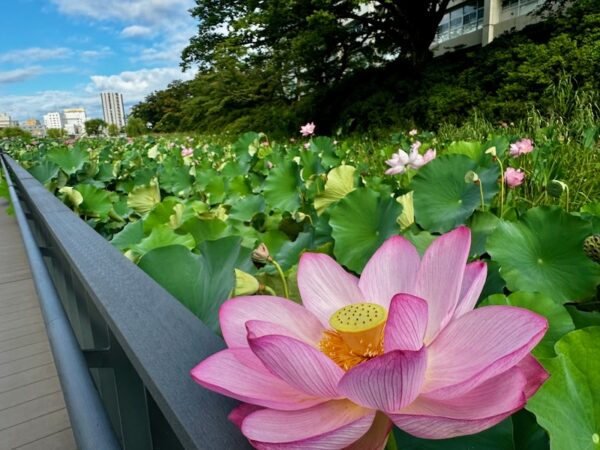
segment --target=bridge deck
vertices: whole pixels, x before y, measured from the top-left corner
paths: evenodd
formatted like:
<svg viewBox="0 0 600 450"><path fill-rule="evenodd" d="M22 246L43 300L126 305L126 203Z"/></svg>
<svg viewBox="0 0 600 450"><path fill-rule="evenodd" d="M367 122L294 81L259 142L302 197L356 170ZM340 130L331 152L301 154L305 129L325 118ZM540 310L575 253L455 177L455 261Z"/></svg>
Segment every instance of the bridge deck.
<svg viewBox="0 0 600 450"><path fill-rule="evenodd" d="M0 199L0 450L54 450L68 450L76 448L63 397L53 360L25 252L15 218L6 214L7 201Z"/></svg>

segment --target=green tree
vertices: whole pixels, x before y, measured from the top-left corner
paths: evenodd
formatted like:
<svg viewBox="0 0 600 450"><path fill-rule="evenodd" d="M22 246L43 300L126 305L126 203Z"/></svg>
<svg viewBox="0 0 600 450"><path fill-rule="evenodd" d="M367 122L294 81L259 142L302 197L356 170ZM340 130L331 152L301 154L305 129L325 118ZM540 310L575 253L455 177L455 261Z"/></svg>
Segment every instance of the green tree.
<svg viewBox="0 0 600 450"><path fill-rule="evenodd" d="M64 129L50 128L52 129L47 129L47 137L55 139L64 137L66 135L66 131Z"/></svg>
<svg viewBox="0 0 600 450"><path fill-rule="evenodd" d="M125 130L127 136L131 137L140 136L144 134L148 131L145 124L143 120L137 117L129 117L126 125Z"/></svg>
<svg viewBox="0 0 600 450"><path fill-rule="evenodd" d="M17 127L8 127L4 128L0 128L0 137L17 137L30 138L32 137L30 133Z"/></svg>
<svg viewBox="0 0 600 450"><path fill-rule="evenodd" d="M105 121L101 119L90 119L84 123L85 129L87 134L91 136L94 135L99 135L107 125Z"/></svg>
<svg viewBox="0 0 600 450"><path fill-rule="evenodd" d="M109 136L110 136L114 137L119 135L120 131L119 127L115 124L109 124L107 129Z"/></svg>
<svg viewBox="0 0 600 450"><path fill-rule="evenodd" d="M143 102L136 104L131 111L131 116L139 118L145 123L151 123L153 131L162 132L168 132L177 131L182 118L182 104L190 98L190 82L185 82L177 80L169 84L166 89L160 91L156 91L148 95ZM160 124L161 120L169 113L171 118L166 123Z"/></svg>

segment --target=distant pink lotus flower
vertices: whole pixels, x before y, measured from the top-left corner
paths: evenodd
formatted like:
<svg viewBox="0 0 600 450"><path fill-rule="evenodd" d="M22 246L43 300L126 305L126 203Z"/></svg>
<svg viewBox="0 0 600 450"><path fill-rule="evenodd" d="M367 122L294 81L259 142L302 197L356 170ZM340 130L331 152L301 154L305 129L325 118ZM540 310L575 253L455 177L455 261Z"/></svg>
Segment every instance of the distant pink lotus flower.
<svg viewBox="0 0 600 450"><path fill-rule="evenodd" d="M524 154L529 153L533 151L533 143L531 139L525 138L510 145L509 152L510 156L514 157L518 157Z"/></svg>
<svg viewBox="0 0 600 450"><path fill-rule="evenodd" d="M546 319L528 310L509 306L491 306L474 309L486 279L486 263L478 261L467 264L471 240L469 228L460 227L434 240L421 260L415 247L405 238L397 236L388 239L369 260L359 278L347 272L326 254L303 253L298 267L298 285L304 306L283 298L268 296L239 297L228 300L220 309L221 331L229 348L207 358L191 371L192 378L204 387L245 402L229 415L255 447L261 449L383 449L392 424L420 438L438 439L476 433L493 426L524 406L549 375L529 353L542 338L548 326Z"/></svg>
<svg viewBox="0 0 600 450"><path fill-rule="evenodd" d="M520 169L516 169L508 167L505 172L504 178L506 183L509 188L514 188L522 184L525 178L525 174Z"/></svg>
<svg viewBox="0 0 600 450"><path fill-rule="evenodd" d="M316 127L314 123L312 122L311 122L304 125L300 127L300 132L302 136L307 137L313 135Z"/></svg>
<svg viewBox="0 0 600 450"><path fill-rule="evenodd" d="M418 133L417 129L413 129L408 132L409 136L416 136Z"/></svg>
<svg viewBox="0 0 600 450"><path fill-rule="evenodd" d="M189 148L183 147L181 150L181 156L184 157L192 156L194 152L195 151L191 148Z"/></svg>
<svg viewBox="0 0 600 450"><path fill-rule="evenodd" d="M388 175L392 175L404 173L409 168L418 169L432 160L436 157L436 151L433 149L428 149L424 155L419 154L419 149L421 145L421 141L417 141L412 144L410 154L408 154L402 149L392 155L391 159L387 160L386 164L391 167L384 173Z"/></svg>
<svg viewBox="0 0 600 450"><path fill-rule="evenodd" d="M304 149L307 150L310 148L310 144L311 143L307 142L303 144Z"/></svg>

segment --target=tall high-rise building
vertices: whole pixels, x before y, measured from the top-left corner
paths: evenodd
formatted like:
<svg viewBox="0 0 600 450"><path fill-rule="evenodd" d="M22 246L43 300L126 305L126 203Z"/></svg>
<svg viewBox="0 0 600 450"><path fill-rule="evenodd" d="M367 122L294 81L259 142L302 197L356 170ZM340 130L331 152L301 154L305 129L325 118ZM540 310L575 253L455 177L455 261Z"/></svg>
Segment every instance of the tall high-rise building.
<svg viewBox="0 0 600 450"><path fill-rule="evenodd" d="M15 126L15 124L10 115L6 113L0 113L0 128L5 128Z"/></svg>
<svg viewBox="0 0 600 450"><path fill-rule="evenodd" d="M104 120L107 124L115 124L120 128L126 125L123 99L123 95L120 93L100 93L101 97Z"/></svg>
<svg viewBox="0 0 600 450"><path fill-rule="evenodd" d="M66 109L63 111L65 120L64 127L67 133L71 135L77 135L83 133L85 121L87 120L86 113L84 108L72 108L70 109Z"/></svg>
<svg viewBox="0 0 600 450"><path fill-rule="evenodd" d="M44 115L43 118L44 126L48 129L63 129L65 122L64 115L60 112L51 112Z"/></svg>

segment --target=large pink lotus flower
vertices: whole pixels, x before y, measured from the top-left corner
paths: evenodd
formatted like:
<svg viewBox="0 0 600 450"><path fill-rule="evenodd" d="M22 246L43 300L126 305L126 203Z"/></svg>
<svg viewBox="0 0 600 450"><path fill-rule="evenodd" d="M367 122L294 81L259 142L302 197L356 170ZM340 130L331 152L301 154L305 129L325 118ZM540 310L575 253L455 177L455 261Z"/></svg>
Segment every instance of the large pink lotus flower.
<svg viewBox="0 0 600 450"><path fill-rule="evenodd" d="M302 136L307 137L313 135L315 130L316 126L313 122L310 122L300 127L300 134L301 132Z"/></svg>
<svg viewBox="0 0 600 450"><path fill-rule="evenodd" d="M524 154L529 153L533 151L533 143L531 139L525 138L510 145L509 152L510 156L514 157L518 157Z"/></svg>
<svg viewBox="0 0 600 450"><path fill-rule="evenodd" d="M433 149L429 149L422 155L418 152L421 145L421 141L417 141L412 144L410 154L401 149L396 153L392 154L391 158L385 162L391 168L386 170L385 174L388 175L402 174L409 168L418 169L425 165L436 157L436 151Z"/></svg>
<svg viewBox="0 0 600 450"><path fill-rule="evenodd" d="M521 169L516 169L508 167L505 172L504 178L506 183L509 188L514 188L522 184L525 178L525 173L520 170Z"/></svg>
<svg viewBox="0 0 600 450"><path fill-rule="evenodd" d="M548 329L546 319L528 310L506 306L491 306L473 309L486 280L486 264L480 261L467 264L470 246L470 230L461 227L434 240L421 259L414 246L403 237L395 236L386 241L370 259L359 278L347 272L328 255L307 253L301 257L298 272L298 284L304 306L282 298L267 296L238 297L227 301L220 310L221 329L228 348L206 359L191 371L192 377L202 386L245 402L229 415L256 448L268 450L299 449L383 449L392 424L418 437L436 439L476 433L492 426L521 408L547 378L547 373L529 353Z"/></svg>

